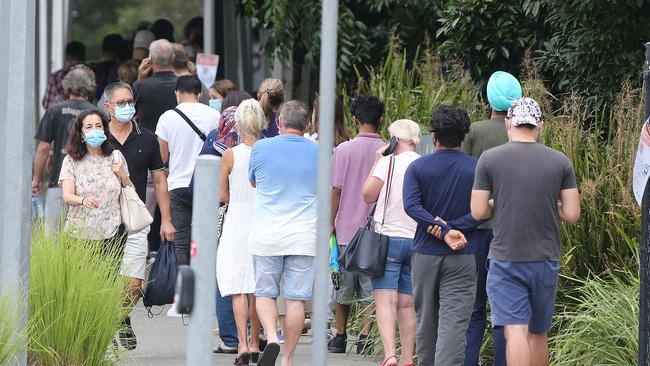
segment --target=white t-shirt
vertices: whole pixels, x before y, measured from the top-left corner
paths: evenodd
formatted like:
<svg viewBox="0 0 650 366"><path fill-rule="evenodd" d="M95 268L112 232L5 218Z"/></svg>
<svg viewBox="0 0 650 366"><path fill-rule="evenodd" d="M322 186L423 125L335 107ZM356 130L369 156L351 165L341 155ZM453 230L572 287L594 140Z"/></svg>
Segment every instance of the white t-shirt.
<svg viewBox="0 0 650 366"><path fill-rule="evenodd" d="M411 163L421 156L414 151L408 151L399 154L394 157L394 167L391 187L383 229L381 224L384 213L384 204L386 192L387 177L390 160L390 156L383 157L378 161L372 174L385 183L381 189L374 216L375 226L375 230L380 233L393 237L414 238L417 225L418 224L405 213L404 208L402 195L404 178L406 170Z"/></svg>
<svg viewBox="0 0 650 366"><path fill-rule="evenodd" d="M168 110L160 116L156 129L156 135L161 139L167 142L169 150L169 167L168 186L169 190L188 187L192 177L196 159L203 145L201 138L179 114L173 110ZM220 116L219 112L209 106L198 103L182 103L177 106L205 135L217 127Z"/></svg>

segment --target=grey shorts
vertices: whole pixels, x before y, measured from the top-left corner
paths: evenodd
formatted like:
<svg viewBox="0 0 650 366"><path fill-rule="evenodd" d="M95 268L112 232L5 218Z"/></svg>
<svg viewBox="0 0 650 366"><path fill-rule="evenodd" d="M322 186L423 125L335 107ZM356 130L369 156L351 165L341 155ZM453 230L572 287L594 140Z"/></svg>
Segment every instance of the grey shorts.
<svg viewBox="0 0 650 366"><path fill-rule="evenodd" d="M371 278L356 273L352 273L341 269L342 275L340 288L337 292L336 297L336 302L340 304L350 304L355 301L368 302L373 302L372 290L373 290ZM339 251L341 254L345 247L343 246L339 246Z"/></svg>

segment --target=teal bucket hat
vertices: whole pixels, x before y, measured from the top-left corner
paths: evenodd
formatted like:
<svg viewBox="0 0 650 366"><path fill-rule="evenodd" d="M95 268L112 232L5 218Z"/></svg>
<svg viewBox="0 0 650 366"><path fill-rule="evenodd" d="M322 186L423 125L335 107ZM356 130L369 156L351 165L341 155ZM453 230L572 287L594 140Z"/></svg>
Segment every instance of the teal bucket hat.
<svg viewBox="0 0 650 366"><path fill-rule="evenodd" d="M511 104L514 100L522 97L522 90L519 82L512 74L502 71L497 71L491 75L487 84L487 97L491 107L496 111L507 111Z"/></svg>

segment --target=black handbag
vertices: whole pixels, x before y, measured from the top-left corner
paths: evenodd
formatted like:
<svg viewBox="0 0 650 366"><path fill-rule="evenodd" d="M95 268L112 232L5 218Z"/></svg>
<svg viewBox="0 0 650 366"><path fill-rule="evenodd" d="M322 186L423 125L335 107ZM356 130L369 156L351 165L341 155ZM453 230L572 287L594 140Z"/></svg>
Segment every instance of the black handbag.
<svg viewBox="0 0 650 366"><path fill-rule="evenodd" d="M159 306L173 303L177 278L177 261L172 242L164 241L158 250L157 255L150 271L148 281L146 285L143 301L145 307L149 308L153 306Z"/></svg>
<svg viewBox="0 0 650 366"><path fill-rule="evenodd" d="M358 273L374 278L383 277L386 265L388 249L388 236L376 232L373 227L373 216L375 211L376 205L375 205L369 215L365 226L358 229L350 242L338 258L338 262L346 271ZM389 165L384 204L384 211L382 219L382 230L385 219L388 201L390 195L394 164L394 156L391 156Z"/></svg>

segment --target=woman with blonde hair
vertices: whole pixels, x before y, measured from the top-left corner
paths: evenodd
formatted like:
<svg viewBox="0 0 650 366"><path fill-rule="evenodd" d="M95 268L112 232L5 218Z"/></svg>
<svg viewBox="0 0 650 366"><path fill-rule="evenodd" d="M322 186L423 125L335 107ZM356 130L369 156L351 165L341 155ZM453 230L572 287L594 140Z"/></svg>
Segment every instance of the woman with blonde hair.
<svg viewBox="0 0 650 366"><path fill-rule="evenodd" d="M235 365L247 365L251 359L255 363L259 355L259 341L260 321L256 314L254 297L255 283L252 257L249 253L247 243L250 230L250 218L252 213L254 190L249 183L248 170L251 151L254 144L260 137L261 132L267 127L262 108L259 102L253 99L247 99L239 105L235 113L235 127L239 136L239 144L226 150L222 157L220 187L220 201L228 204L228 210L225 217L217 254L217 279L219 289L223 297L232 295L232 302L239 342L238 354L235 360ZM248 343L248 323L249 311L251 320L251 341Z"/></svg>
<svg viewBox="0 0 650 366"><path fill-rule="evenodd" d="M264 114L264 116L268 126L262 133L262 137L267 138L277 136L279 133L277 122L277 118L280 106L284 101L284 90L282 82L278 79L272 78L266 78L260 85L258 89L257 96Z"/></svg>
<svg viewBox="0 0 650 366"><path fill-rule="evenodd" d="M393 122L388 129L392 140L396 142L395 150L388 156L382 155L390 145L384 146L376 152L375 163L363 187L363 198L368 203L376 203L374 217L376 231L389 237L389 246L384 277L372 278L373 294L375 299L377 322L385 356L382 366L390 365L413 366L413 358L416 328L416 316L412 294L410 264L414 238L417 225L404 211L402 192L404 177L408 166L420 157L415 150L420 141L420 126L412 120L404 119ZM396 355L395 334L395 321L399 324L400 338L402 344L399 362Z"/></svg>

